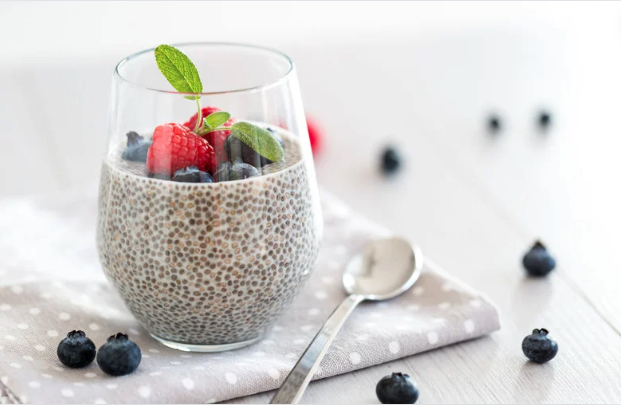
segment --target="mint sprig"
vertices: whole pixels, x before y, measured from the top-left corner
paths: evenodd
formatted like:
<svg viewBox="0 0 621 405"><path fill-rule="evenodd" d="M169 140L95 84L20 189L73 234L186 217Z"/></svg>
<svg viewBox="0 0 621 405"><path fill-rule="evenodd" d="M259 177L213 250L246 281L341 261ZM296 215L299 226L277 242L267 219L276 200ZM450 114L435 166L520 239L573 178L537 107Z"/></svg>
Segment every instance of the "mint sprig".
<svg viewBox="0 0 621 405"><path fill-rule="evenodd" d="M174 89L181 93L194 93L193 96L183 96L190 100L196 100L198 112L194 133L201 136L213 131L222 130L231 130L231 136L235 136L262 156L272 161L277 162L284 159L284 150L280 144L270 132L260 127L247 122L238 122L229 127L223 126L231 117L230 113L222 111L215 112L203 118L201 108L200 100L203 87L198 71L195 66L187 56L177 49L171 46L163 44L155 48L155 57L158 67L164 76Z"/></svg>

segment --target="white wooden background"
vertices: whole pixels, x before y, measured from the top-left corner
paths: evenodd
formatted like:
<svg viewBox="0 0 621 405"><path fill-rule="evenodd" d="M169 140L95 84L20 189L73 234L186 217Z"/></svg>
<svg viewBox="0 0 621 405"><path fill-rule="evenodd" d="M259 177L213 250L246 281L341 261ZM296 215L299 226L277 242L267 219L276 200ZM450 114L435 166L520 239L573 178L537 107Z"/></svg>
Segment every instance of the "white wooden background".
<svg viewBox="0 0 621 405"><path fill-rule="evenodd" d="M582 403L621 402L621 256L617 252L621 225L620 194L621 8L616 5L507 5L508 18L496 4L486 20L475 17L483 6L443 4L436 6L353 5L340 5L300 6L303 14L315 16L321 29L304 34L312 23L274 25L275 10L295 11L291 4L271 5L268 13L248 5L269 24L262 42L282 48L297 62L307 112L322 121L327 133L326 149L315 161L320 184L374 220L418 241L424 253L461 279L490 296L502 310L503 329L491 336L312 384L302 401L306 403L377 403L373 388L381 377L395 370L410 373L421 388L420 403ZM60 53L87 55L65 61L50 54L49 63L35 63L26 39L2 34L16 58L0 61L0 197L96 185L104 143L109 83L112 67L133 43L102 28L96 46L108 49L100 56L79 42L62 43L80 35L70 21L39 39L57 45ZM547 327L559 343L559 356L546 365L527 364L521 352L521 339L535 327ZM558 268L547 280L526 279L520 264L521 256L535 238L541 238L558 258ZM399 176L386 181L377 172L379 149L388 142L398 145L405 156L405 168ZM506 128L497 138L485 133L484 122L487 111L498 111ZM553 129L546 135L539 133L535 125L536 111L543 106L553 113ZM0 30L19 24L19 8L0 5ZM363 25L361 39L352 32L339 32L337 24L354 29L350 18ZM256 33L234 31L228 36L237 40L252 40ZM261 394L234 402L267 402L272 394ZM105 33L110 33L109 42L122 44L123 53L110 52ZM46 25L40 11L26 19ZM232 6L218 5L217 13L229 13ZM115 18L113 9L100 18L110 22ZM425 27L408 29L410 19ZM282 32L291 32L293 39L281 40ZM365 17L351 17L352 6ZM212 39L201 36L173 40ZM162 35L145 25L153 36ZM460 10L470 17L460 20Z"/></svg>

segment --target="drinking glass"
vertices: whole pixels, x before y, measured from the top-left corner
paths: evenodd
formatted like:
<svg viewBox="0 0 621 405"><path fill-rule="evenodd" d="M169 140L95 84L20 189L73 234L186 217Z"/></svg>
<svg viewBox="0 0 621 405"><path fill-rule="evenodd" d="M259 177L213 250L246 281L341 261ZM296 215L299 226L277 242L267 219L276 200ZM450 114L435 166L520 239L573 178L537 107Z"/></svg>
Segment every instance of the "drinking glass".
<svg viewBox="0 0 621 405"><path fill-rule="evenodd" d="M216 107L231 114L234 120L250 122L270 131L283 147L285 153L283 161L273 162L255 155L249 157L244 145L227 145L231 130L215 131L203 137L215 151L215 169L211 167L212 182L179 182L175 174L152 173L141 156L128 156L132 145L145 143L147 158L154 146L148 146L154 133L170 123L178 123L186 132L193 131L192 115L197 113L196 103L172 88L159 70L152 49L134 54L121 61L114 70L109 125L109 143L102 167L99 192L97 242L100 261L107 277L132 313L154 338L169 347L187 351L223 351L250 345L263 337L304 285L315 265L323 230L312 156L295 67L290 58L278 51L249 45L221 43L188 43L174 46L190 58L199 72L204 88L199 97L203 107ZM235 163L252 164L252 176L238 180L226 179L216 173L217 169Z"/></svg>

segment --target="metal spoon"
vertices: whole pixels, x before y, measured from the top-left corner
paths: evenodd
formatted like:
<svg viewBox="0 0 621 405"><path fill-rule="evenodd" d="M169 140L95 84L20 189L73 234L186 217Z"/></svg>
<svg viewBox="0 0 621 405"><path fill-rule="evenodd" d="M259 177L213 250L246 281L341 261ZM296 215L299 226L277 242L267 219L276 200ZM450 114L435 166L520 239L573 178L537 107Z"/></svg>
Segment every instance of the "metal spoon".
<svg viewBox="0 0 621 405"><path fill-rule="evenodd" d="M422 254L419 248L400 238L391 238L371 242L367 245L363 253L352 258L347 265L342 278L344 288L349 295L330 316L290 373L272 400L271 404L296 404L301 398L311 379L337 333L355 307L364 300L381 301L393 298L408 290L416 281L420 274L423 262Z"/></svg>

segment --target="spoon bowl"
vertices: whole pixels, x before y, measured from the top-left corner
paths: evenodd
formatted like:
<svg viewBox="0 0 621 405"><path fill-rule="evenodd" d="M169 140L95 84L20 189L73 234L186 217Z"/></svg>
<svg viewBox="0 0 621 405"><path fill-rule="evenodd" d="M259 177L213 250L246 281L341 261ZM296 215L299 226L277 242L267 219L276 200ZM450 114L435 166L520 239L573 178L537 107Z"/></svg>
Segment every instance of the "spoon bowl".
<svg viewBox="0 0 621 405"><path fill-rule="evenodd" d="M346 266L342 279L343 285L348 294L362 296L365 300L380 301L394 298L410 288L416 281L420 275L423 262L421 250L402 238L388 238L374 241L368 244L362 253L353 257Z"/></svg>

